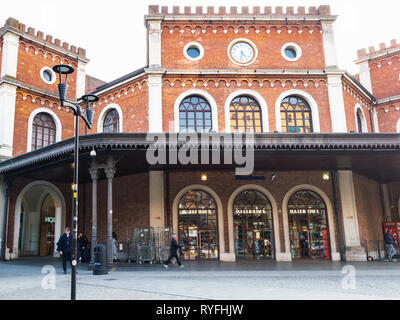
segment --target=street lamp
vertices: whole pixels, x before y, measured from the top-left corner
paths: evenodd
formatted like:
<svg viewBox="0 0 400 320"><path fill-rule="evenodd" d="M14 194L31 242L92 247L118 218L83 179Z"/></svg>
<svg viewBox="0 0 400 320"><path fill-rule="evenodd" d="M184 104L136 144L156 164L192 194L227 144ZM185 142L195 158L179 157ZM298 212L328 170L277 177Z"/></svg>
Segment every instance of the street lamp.
<svg viewBox="0 0 400 320"><path fill-rule="evenodd" d="M53 67L53 71L59 75L59 79L58 90L61 106L66 106L73 110L75 118L74 149L74 157L73 190L73 207L72 230L72 257L71 290L71 300L76 300L76 277L77 255L77 232L78 210L77 206L78 202L78 166L79 160L78 156L79 148L78 150L79 138L79 116L84 120L87 127L91 128L93 121L93 103L100 99L94 95L85 95L78 99L85 103L85 113L83 113L80 105L78 104L74 105L66 101L68 89L67 81L68 75L73 73L74 69L70 66L61 64ZM64 83L63 80L63 75L64 77Z"/></svg>

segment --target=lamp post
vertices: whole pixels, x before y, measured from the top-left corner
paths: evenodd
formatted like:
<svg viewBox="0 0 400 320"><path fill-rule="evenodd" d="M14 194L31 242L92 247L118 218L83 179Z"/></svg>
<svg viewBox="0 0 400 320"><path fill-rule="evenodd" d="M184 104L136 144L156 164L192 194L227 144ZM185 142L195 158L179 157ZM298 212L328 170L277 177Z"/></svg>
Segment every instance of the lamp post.
<svg viewBox="0 0 400 320"><path fill-rule="evenodd" d="M94 95L85 95L80 98L85 104L85 113L82 113L82 110L79 104L74 105L66 101L68 89L67 81L68 75L73 73L74 69L67 65L60 64L53 67L53 71L59 75L59 79L58 90L61 106L66 106L73 110L75 118L74 147L74 161L73 184L72 188L73 192L72 233L72 256L71 289L71 300L76 300L76 278L77 254L77 233L78 211L78 177L79 151L78 147L79 143L79 116L84 120L87 127L90 129L93 121L93 103L100 99Z"/></svg>

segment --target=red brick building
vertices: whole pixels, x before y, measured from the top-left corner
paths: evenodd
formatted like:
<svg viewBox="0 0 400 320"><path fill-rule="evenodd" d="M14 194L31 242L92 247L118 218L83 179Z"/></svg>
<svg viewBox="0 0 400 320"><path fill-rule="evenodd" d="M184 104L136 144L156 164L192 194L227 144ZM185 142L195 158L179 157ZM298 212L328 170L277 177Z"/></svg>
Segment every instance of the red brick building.
<svg viewBox="0 0 400 320"><path fill-rule="evenodd" d="M112 230L124 241L131 241L134 228L140 226L161 227L172 226L185 246L184 259L273 259L285 261L311 257L332 260L365 260L367 254L377 257L382 249L383 223L399 221L399 147L400 69L400 46L393 40L390 47L358 51L359 75L353 76L337 67L333 25L337 17L331 14L329 6L309 7L220 8L184 7L183 13L177 8L150 6L145 19L147 34L147 66L108 83L86 75L85 67L88 62L85 50L53 38L10 18L0 31L0 160L0 228L2 252L5 259L15 259L20 256L54 254L54 243L71 220L71 196L74 121L70 109L59 105L57 89L58 80L51 67L57 64L68 64L76 70L68 79L68 101L74 103L85 93L97 94L100 99L94 106L95 116L92 128L85 130L81 125L79 204L79 227L94 243L108 241ZM214 136L245 132L255 133L254 171L249 177L238 176L232 164L151 164L145 159L151 143L146 133L165 133L165 138L174 139L175 133L210 132ZM92 150L96 151L96 157L89 156Z"/></svg>

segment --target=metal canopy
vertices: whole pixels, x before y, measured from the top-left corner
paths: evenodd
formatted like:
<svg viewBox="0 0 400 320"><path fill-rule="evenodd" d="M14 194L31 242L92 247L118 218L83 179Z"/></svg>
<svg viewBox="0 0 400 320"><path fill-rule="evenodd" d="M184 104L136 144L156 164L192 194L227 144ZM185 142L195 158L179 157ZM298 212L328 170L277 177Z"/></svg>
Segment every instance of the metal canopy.
<svg viewBox="0 0 400 320"><path fill-rule="evenodd" d="M255 171L262 170L274 171L285 170L352 170L369 177L381 183L386 183L400 180L400 136L396 134L346 134L324 133L303 134L275 133L255 134L254 154L255 158ZM187 165L162 165L152 166L147 163L146 152L154 139L146 140L147 134L143 133L105 133L84 136L80 136L80 182L90 181L89 170L90 158L89 153L94 147L98 159L110 155L114 156L118 159L116 176L123 176L151 170L232 170L237 166L231 165L215 165L209 164ZM10 178L19 176L63 182L72 182L73 139L69 139L13 158L0 163L0 174ZM216 140L208 144L210 150L221 149L221 144ZM177 134L163 134L160 141L168 140ZM211 134L212 137L228 137L232 134ZM180 148L184 142L178 142L177 147ZM199 147L194 142L193 147Z"/></svg>

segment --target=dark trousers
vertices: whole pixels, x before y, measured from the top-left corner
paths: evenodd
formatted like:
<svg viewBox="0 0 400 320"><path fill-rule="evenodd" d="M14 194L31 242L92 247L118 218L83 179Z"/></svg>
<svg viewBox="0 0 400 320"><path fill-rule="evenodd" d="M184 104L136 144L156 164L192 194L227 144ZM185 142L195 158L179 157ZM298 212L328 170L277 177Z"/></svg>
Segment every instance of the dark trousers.
<svg viewBox="0 0 400 320"><path fill-rule="evenodd" d="M68 259L70 266L72 263L72 253L70 252L63 252L62 256L63 262L63 270L65 271L67 270L66 265L67 259Z"/></svg>
<svg viewBox="0 0 400 320"><path fill-rule="evenodd" d="M181 263L178 256L177 252L173 253L171 253L168 259L164 264L167 265L171 262L171 260L175 257L179 266L181 266Z"/></svg>

